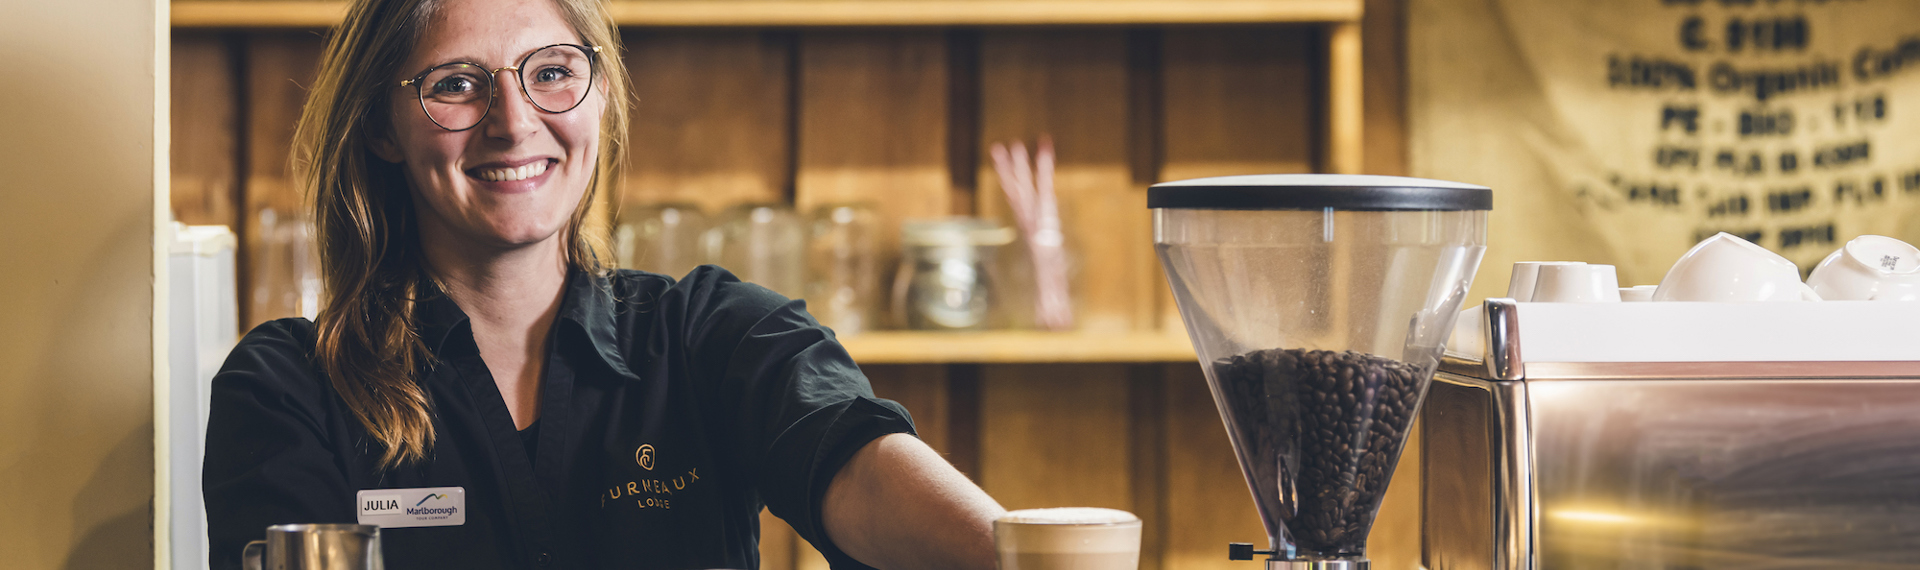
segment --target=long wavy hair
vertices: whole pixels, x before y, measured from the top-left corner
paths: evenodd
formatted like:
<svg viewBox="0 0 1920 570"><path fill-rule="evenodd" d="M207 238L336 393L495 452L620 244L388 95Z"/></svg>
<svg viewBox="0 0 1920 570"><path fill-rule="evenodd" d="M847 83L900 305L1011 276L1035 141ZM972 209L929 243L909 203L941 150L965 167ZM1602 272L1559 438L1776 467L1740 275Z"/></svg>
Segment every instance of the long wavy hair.
<svg viewBox="0 0 1920 570"><path fill-rule="evenodd" d="M413 203L402 167L374 156L369 141L389 134L388 116L395 87L392 78L412 70L400 70L443 0L356 0L329 40L295 134L293 164L312 206L324 287L314 359L381 451L379 467L388 469L425 459L435 439L428 397L417 376L432 357L417 332L413 309L422 296L441 289L425 267ZM603 47L596 59L596 85L606 99L594 176L564 230L568 265L579 270L603 272L600 237L583 231L596 192L613 189L624 161L628 119L628 79L622 59L618 33L602 0L553 0L567 22L584 43ZM502 89L503 97L517 92Z"/></svg>

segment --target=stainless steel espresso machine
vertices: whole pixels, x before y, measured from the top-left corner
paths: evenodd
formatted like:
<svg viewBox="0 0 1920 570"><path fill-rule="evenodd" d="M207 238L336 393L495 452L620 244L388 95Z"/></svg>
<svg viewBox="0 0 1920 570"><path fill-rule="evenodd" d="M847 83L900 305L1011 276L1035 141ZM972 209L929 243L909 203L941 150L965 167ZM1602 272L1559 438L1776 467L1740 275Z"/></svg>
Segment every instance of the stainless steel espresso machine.
<svg viewBox="0 0 1920 570"><path fill-rule="evenodd" d="M1482 255L1491 193L1487 188L1450 182L1381 176L1269 175L1212 178L1159 184L1149 189L1156 245L1184 321L1269 537L1265 551L1244 543L1231 546L1229 556L1243 560L1264 553L1268 570L1367 570L1366 540L1410 429Z"/></svg>
<svg viewBox="0 0 1920 570"><path fill-rule="evenodd" d="M1854 568L1920 569L1920 303L1853 301L1746 303L1522 303L1493 298L1465 316L1422 410L1423 566L1433 570L1727 569L1758 570Z"/></svg>

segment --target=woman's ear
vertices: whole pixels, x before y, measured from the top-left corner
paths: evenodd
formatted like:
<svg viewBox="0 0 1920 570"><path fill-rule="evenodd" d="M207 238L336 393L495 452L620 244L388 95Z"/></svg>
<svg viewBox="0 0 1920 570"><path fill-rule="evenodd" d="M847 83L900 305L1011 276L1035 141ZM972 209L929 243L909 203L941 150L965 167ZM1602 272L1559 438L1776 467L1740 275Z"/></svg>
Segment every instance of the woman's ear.
<svg viewBox="0 0 1920 570"><path fill-rule="evenodd" d="M376 156L385 161L397 164L403 162L404 158L398 147L392 140L390 134L384 132L368 137L369 147Z"/></svg>

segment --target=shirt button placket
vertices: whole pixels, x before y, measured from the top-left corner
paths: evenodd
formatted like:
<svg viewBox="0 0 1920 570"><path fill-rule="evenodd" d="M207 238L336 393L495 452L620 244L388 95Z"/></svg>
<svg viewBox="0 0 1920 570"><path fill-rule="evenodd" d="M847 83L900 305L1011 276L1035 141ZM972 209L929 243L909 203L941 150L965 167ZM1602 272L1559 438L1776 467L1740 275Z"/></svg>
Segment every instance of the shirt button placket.
<svg viewBox="0 0 1920 570"><path fill-rule="evenodd" d="M535 560L538 566L543 568L550 566L552 558L549 552L543 551L538 553Z"/></svg>

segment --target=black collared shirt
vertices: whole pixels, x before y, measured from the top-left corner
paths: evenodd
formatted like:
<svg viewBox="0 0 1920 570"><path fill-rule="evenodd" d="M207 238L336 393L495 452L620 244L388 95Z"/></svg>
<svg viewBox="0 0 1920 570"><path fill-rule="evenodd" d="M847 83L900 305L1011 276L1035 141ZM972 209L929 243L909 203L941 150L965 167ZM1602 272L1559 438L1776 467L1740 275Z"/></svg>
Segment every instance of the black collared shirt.
<svg viewBox="0 0 1920 570"><path fill-rule="evenodd" d="M384 472L376 467L380 451L313 362L314 326L302 318L263 323L240 342L214 380L203 479L214 568L237 568L242 547L272 524L356 522L358 490L463 487L467 503L465 525L381 530L388 569L448 568L601 569L757 568L758 514L764 504L841 567L861 568L826 539L820 507L828 482L855 451L882 434L913 432L909 415L898 404L874 398L868 383L831 332L806 314L802 304L705 266L678 283L660 275L623 271L605 277L573 273L550 339L533 444L524 443L474 342L467 316L449 299L438 295L417 305L418 331L436 358L417 378L428 394L437 438L427 460Z"/></svg>

